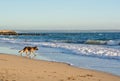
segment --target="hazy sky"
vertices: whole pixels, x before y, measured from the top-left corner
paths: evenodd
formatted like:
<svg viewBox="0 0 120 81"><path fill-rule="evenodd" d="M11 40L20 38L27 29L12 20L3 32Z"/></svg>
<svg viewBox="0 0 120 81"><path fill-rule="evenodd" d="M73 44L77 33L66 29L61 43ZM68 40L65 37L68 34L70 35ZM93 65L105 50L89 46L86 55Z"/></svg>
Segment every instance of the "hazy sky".
<svg viewBox="0 0 120 81"><path fill-rule="evenodd" d="M45 29L50 30L48 29L54 30L52 29L62 30L66 29L73 30L71 29L82 30L103 29L120 29L120 0L0 0L0 29L43 29L41 30Z"/></svg>

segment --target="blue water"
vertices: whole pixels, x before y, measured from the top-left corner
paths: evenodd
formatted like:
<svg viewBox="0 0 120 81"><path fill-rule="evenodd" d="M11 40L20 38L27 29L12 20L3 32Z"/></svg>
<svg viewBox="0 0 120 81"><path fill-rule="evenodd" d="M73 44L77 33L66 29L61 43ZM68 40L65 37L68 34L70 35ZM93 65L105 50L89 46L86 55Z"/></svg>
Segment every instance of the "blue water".
<svg viewBox="0 0 120 81"><path fill-rule="evenodd" d="M33 58L35 59L38 59L52 61L63 62L68 63L74 66L79 67L96 70L102 71L114 74L120 76L120 32L116 31L118 32L113 31L111 32L100 32L96 31L92 32L86 31L88 32L74 31L65 32L51 31L41 31L16 31L19 32L34 33L36 32L41 34L39 35L31 35L5 36L1 35L0 38L0 46L1 44L0 51L2 53L6 53L10 54L10 53L19 55L18 52L19 50L23 49L24 46L38 46L39 50L37 52L37 56ZM6 50L8 51L3 51Z"/></svg>

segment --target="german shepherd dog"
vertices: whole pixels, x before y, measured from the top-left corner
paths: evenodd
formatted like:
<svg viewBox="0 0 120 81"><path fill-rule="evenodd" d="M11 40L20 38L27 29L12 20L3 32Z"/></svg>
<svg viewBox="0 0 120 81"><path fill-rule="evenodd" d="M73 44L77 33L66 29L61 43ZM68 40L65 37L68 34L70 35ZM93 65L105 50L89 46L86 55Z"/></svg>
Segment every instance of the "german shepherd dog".
<svg viewBox="0 0 120 81"><path fill-rule="evenodd" d="M36 56L35 51L38 50L37 46L33 47L28 47L30 46L27 47L23 47L25 48L19 51L19 52L21 55L22 57L22 53L26 53L27 57L29 57L29 55L34 54L34 56ZM28 55L28 53L29 53L29 54Z"/></svg>

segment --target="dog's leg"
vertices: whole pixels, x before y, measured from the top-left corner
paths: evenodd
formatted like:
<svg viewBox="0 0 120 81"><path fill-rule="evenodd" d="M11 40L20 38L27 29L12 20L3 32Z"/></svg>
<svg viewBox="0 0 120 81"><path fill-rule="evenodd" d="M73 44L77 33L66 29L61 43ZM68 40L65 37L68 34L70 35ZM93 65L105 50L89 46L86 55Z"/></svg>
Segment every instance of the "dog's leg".
<svg viewBox="0 0 120 81"><path fill-rule="evenodd" d="M22 56L22 53L20 53L20 56Z"/></svg>
<svg viewBox="0 0 120 81"><path fill-rule="evenodd" d="M20 55L21 56L22 56L23 50L19 51Z"/></svg>
<svg viewBox="0 0 120 81"><path fill-rule="evenodd" d="M29 57L28 51L26 51L26 56Z"/></svg>
<svg viewBox="0 0 120 81"><path fill-rule="evenodd" d="M35 52L32 52L34 56L36 56Z"/></svg>
<svg viewBox="0 0 120 81"><path fill-rule="evenodd" d="M33 52L31 50L29 53L29 58L32 58L32 56L31 56Z"/></svg>

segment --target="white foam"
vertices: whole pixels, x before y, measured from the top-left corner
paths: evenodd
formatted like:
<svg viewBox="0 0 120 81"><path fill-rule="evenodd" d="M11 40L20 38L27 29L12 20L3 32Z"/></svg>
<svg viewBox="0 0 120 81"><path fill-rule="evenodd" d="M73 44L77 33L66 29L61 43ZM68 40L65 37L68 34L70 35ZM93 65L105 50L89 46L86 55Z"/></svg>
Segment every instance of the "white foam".
<svg viewBox="0 0 120 81"><path fill-rule="evenodd" d="M108 42L107 40L107 45L119 45L120 43L120 41L109 40Z"/></svg>
<svg viewBox="0 0 120 81"><path fill-rule="evenodd" d="M16 40L12 38L0 38L0 40L8 41L12 40Z"/></svg>
<svg viewBox="0 0 120 81"><path fill-rule="evenodd" d="M115 59L119 59L120 61L120 50L112 48L104 47L106 46L95 45L91 45L79 44L75 44L61 43L52 43L46 42L43 42L39 43L33 43L36 45L41 44L39 45L52 47L59 48L63 48L71 51L77 54L84 55L93 56L97 57L95 56L99 57L108 58Z"/></svg>

